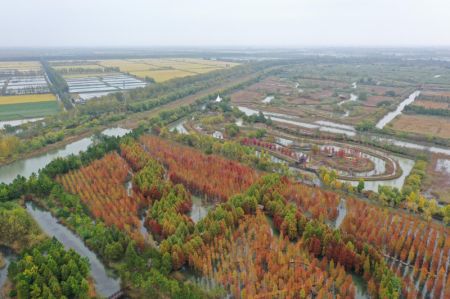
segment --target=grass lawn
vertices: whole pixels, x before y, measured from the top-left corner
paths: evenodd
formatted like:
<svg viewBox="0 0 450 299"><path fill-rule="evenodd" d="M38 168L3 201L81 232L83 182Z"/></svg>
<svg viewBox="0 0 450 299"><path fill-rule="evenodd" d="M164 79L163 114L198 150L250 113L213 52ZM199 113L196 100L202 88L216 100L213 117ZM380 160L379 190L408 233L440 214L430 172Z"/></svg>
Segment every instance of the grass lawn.
<svg viewBox="0 0 450 299"><path fill-rule="evenodd" d="M42 117L56 114L59 110L59 106L57 101L45 101L47 102L24 103L16 104L0 105L0 121L14 120L19 119L29 118Z"/></svg>

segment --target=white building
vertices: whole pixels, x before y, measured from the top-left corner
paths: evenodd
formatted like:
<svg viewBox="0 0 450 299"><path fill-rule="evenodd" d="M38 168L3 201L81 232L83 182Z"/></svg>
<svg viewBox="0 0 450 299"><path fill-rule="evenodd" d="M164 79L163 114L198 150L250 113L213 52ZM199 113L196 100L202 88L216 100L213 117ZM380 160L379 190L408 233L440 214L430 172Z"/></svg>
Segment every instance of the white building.
<svg viewBox="0 0 450 299"><path fill-rule="evenodd" d="M218 95L215 101L216 102L221 102L222 100L222 99L218 93Z"/></svg>

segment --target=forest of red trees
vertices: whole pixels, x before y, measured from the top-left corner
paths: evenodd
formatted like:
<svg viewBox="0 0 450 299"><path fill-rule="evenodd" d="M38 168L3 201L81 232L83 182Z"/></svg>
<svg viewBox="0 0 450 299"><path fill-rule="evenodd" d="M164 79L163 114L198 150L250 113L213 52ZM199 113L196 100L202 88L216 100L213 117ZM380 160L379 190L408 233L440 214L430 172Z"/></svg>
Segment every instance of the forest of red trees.
<svg viewBox="0 0 450 299"><path fill-rule="evenodd" d="M172 182L183 184L191 193L205 197L213 201L226 201L231 196L243 192L257 180L259 174L253 169L234 161L228 160L222 157L214 155L206 155L197 150L153 136L143 136L141 141L146 151L154 158L162 162L167 169L169 178Z"/></svg>
<svg viewBox="0 0 450 299"><path fill-rule="evenodd" d="M79 195L82 201L89 209L94 218L101 218L108 225L115 225L120 229L125 231L141 245L144 241L139 231L140 227L140 222L138 216L138 210L144 199L136 195L128 196L126 189L124 185L129 175L130 168L124 159L115 153L105 155L107 156L75 171L72 171L65 175L57 177L57 181L63 185L65 189L71 193Z"/></svg>
<svg viewBox="0 0 450 299"><path fill-rule="evenodd" d="M207 245L202 246L201 250L204 254L192 258L193 267L205 276L221 284L236 298L305 298L313 295L319 298L328 298L334 295L343 298L353 298L355 294L355 288L350 275L346 274L344 267L331 263L325 258L320 261L309 254L301 242L292 243L286 238L275 235L270 227L266 218L260 211L256 215L246 216L235 231L226 232L222 235L218 236Z"/></svg>
<svg viewBox="0 0 450 299"><path fill-rule="evenodd" d="M353 199L347 199L348 212L341 228L343 232L352 236L361 243L368 242L381 250L385 255L388 265L405 281L404 292L408 291L410 297L415 298L420 294L437 298L450 298L450 284L446 283L449 275L450 233L449 228L430 222L426 222L409 214L391 211Z"/></svg>

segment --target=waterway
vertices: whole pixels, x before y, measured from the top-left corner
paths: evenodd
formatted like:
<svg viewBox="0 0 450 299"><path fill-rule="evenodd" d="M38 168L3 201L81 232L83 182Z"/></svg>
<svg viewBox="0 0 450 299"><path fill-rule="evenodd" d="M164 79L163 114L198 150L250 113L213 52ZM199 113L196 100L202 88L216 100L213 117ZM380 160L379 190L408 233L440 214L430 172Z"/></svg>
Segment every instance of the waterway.
<svg viewBox="0 0 450 299"><path fill-rule="evenodd" d="M8 268L12 260L13 260L17 257L16 256L11 249L8 248L3 246L0 246L0 254L3 256L5 263L4 267L0 269L0 294L3 287L7 279Z"/></svg>
<svg viewBox="0 0 450 299"><path fill-rule="evenodd" d="M420 92L421 91L415 91L406 99L401 102L397 107L395 111L390 112L383 117L376 125L377 128L382 129L390 122L395 119L398 115L400 115L406 106L409 105L414 102L415 99L419 96Z"/></svg>
<svg viewBox="0 0 450 299"><path fill-rule="evenodd" d="M340 106L346 103L353 102L357 100L358 98L359 97L354 94L350 94L350 98L346 100L344 100L338 103L338 106ZM349 110L345 110L344 115L341 117L348 117L350 115L350 111Z"/></svg>
<svg viewBox="0 0 450 299"><path fill-rule="evenodd" d="M83 241L70 230L58 222L56 218L52 216L50 212L42 210L34 205L29 201L26 205L27 211L35 220L46 234L51 237L54 237L62 243L66 249L72 249L82 256L87 258L89 261L91 270L91 274L95 283L96 291L101 295L107 297L120 290L120 279L108 275L105 267L99 259L83 242Z"/></svg>
<svg viewBox="0 0 450 299"><path fill-rule="evenodd" d="M397 161L400 166L402 170L402 175L398 178L390 180L365 181L365 190L370 190L378 193L378 186L386 186L395 187L401 189L407 176L409 175L415 163L413 160L401 157L395 156L390 156L393 160ZM350 181L348 182L354 186L358 186L358 181Z"/></svg>
<svg viewBox="0 0 450 299"><path fill-rule="evenodd" d="M355 136L356 134L355 130L352 126L344 125L327 121L316 121L313 123L308 123L299 121L297 117L287 115L283 114L263 111L260 111L265 115L263 116L269 117L274 121L293 125L309 129L317 129L321 131L333 133L338 134L343 134L349 136ZM259 113L259 111L246 107L238 106L238 109L243 112L248 116Z"/></svg>
<svg viewBox="0 0 450 299"><path fill-rule="evenodd" d="M41 169L55 159L61 157L66 157L72 154L76 155L85 150L94 142L93 137L87 137L66 145L62 148L49 151L40 155L16 161L12 163L0 167L0 183L10 183L19 175L23 176L27 178L33 173L37 173ZM122 136L131 131L130 130L119 128L110 128L103 131L102 134L109 136Z"/></svg>

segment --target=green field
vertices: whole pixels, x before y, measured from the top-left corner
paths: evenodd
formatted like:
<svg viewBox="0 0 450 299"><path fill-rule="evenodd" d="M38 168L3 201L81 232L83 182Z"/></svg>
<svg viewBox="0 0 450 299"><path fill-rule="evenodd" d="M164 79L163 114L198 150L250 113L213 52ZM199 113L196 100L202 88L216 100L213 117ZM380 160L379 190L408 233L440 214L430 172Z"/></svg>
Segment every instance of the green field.
<svg viewBox="0 0 450 299"><path fill-rule="evenodd" d="M48 102L25 103L19 104L15 104L1 105L0 112L0 121L12 120L19 119L27 118L42 117L55 114L59 111L58 101L50 101Z"/></svg>

